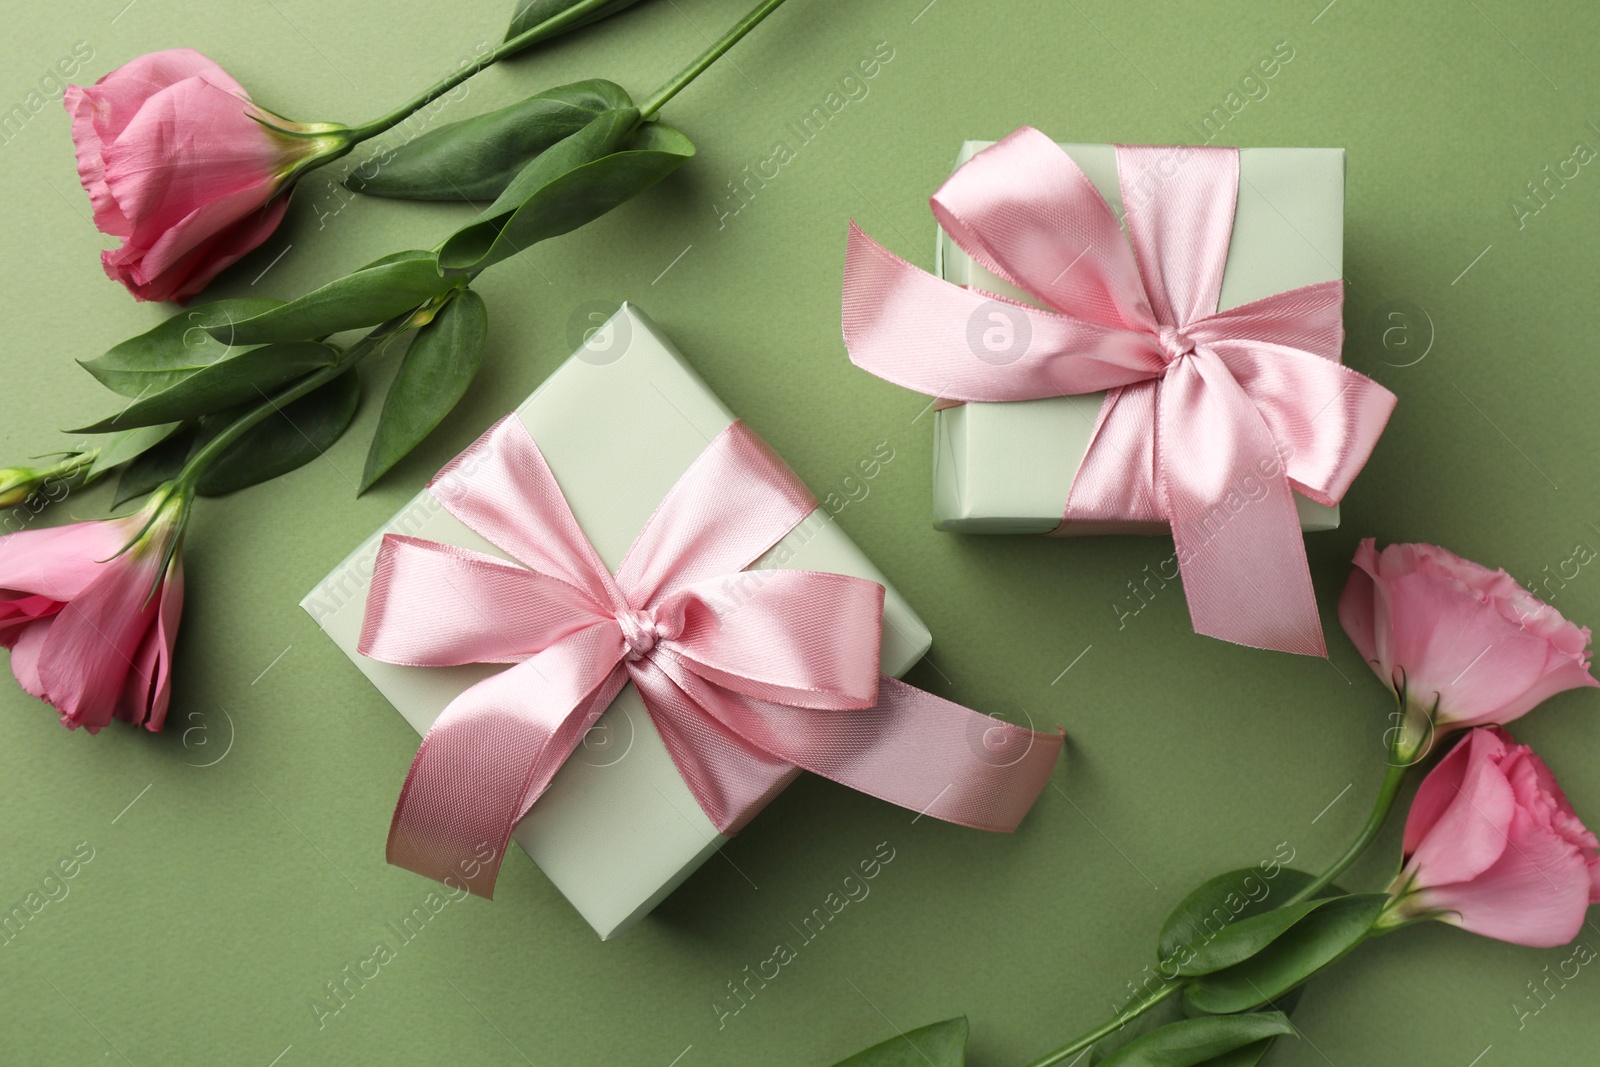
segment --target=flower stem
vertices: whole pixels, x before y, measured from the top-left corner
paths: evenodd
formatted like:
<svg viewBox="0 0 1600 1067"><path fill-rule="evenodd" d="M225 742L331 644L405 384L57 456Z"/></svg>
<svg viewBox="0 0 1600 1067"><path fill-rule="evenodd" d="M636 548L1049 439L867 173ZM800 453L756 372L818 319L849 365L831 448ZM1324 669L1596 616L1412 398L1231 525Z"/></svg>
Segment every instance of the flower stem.
<svg viewBox="0 0 1600 1067"><path fill-rule="evenodd" d="M1285 906L1309 899L1329 885L1358 858L1381 830L1392 808L1409 765L1404 763L1390 763L1372 812L1357 837L1341 856L1316 879L1286 901Z"/></svg>
<svg viewBox="0 0 1600 1067"><path fill-rule="evenodd" d="M353 145L393 128L413 113L488 67L526 46L556 35L594 11L607 5L614 0L581 0L569 8L518 35L503 42L500 46L442 79L409 101L380 118L350 129L348 134Z"/></svg>
<svg viewBox="0 0 1600 1067"><path fill-rule="evenodd" d="M267 399L227 426L202 446L186 463L173 482L178 490L191 495L198 480L210 463L252 429L270 416L340 376L368 356L382 349L393 336L411 326L412 311L381 325L343 353L334 364L300 379L280 393Z"/></svg>
<svg viewBox="0 0 1600 1067"><path fill-rule="evenodd" d="M641 120L650 119L663 106L780 5L785 0L764 0L671 80L650 96L639 108Z"/></svg>
<svg viewBox="0 0 1600 1067"><path fill-rule="evenodd" d="M1173 982L1127 1007L1102 1026L1081 1036L1072 1042L1032 1062L1028 1067L1052 1067L1090 1047L1165 1000L1184 987L1185 982Z"/></svg>

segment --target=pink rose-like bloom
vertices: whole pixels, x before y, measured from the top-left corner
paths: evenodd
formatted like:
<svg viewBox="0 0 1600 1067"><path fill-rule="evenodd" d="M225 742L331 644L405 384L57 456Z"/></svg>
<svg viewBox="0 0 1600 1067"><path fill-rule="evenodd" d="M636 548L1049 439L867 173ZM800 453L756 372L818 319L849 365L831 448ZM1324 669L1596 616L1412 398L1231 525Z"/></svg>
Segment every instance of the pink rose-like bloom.
<svg viewBox="0 0 1600 1067"><path fill-rule="evenodd" d="M159 490L146 507L131 516L14 533L0 538L0 646L11 648L11 669L24 690L57 708L64 726L96 732L115 717L156 732L162 728L169 703L172 652L182 613L183 577L180 555L167 552L181 534L183 500Z"/></svg>
<svg viewBox="0 0 1600 1067"><path fill-rule="evenodd" d="M1344 629L1380 678L1422 710L1429 711L1437 700L1436 732L1511 722L1557 692L1600 685L1590 673L1590 629L1569 622L1503 571L1489 569L1429 544L1393 544L1378 552L1372 538L1361 541L1354 558L1355 568L1339 602L1339 616Z"/></svg>
<svg viewBox="0 0 1600 1067"><path fill-rule="evenodd" d="M1542 760L1497 727L1469 732L1423 781L1408 816L1404 837L1405 866L1391 891L1396 896L1389 923L1414 917L1434 917L1488 937L1538 948L1567 944L1581 931L1589 904L1600 900L1600 840L1583 825Z"/></svg>
<svg viewBox="0 0 1600 1067"><path fill-rule="evenodd" d="M144 55L106 75L91 87L68 86L63 102L71 114L79 177L92 202L95 224L103 233L123 239L122 247L101 253L105 272L141 300L184 300L197 294L222 270L262 243L278 227L287 207L286 185L314 159L342 154L350 145L341 125L293 123L253 105L247 92L218 65L194 50L176 49Z"/></svg>

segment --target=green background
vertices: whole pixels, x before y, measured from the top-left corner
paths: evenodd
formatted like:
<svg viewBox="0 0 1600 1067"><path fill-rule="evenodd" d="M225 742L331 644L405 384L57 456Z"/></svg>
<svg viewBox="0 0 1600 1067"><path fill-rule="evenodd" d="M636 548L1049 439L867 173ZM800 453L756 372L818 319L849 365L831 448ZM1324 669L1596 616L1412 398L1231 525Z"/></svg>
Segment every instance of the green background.
<svg viewBox="0 0 1600 1067"><path fill-rule="evenodd" d="M1356 831L1380 779L1387 697L1338 628L1333 609L1358 538L1431 540L1532 582L1600 543L1595 285L1600 175L1590 163L1520 227L1513 199L1582 144L1600 145L1599 10L1580 2L1017 3L793 0L666 109L701 149L690 165L636 203L486 274L492 345L481 380L437 434L361 500L352 489L378 408L370 393L354 432L313 466L198 511L187 545L189 591L168 730L73 733L10 683L0 686L0 904L15 905L80 841L95 858L0 954L0 1061L20 1063L431 1063L826 1064L899 1029L966 1012L979 1067L1020 1064L1102 1020L1151 957L1156 926L1186 889L1214 871L1267 859L1285 841L1303 867L1325 864ZM679 344L712 387L780 450L819 494L835 493L883 441L896 455L838 519L924 615L937 644L912 681L982 709L1069 729L1070 754L1019 834L1001 838L944 825L811 778L796 784L632 933L603 945L520 853L507 860L496 901L452 903L320 1029L309 1001L427 896L429 884L382 861L387 820L418 739L295 605L300 597L438 467L550 373L598 300L641 304ZM1175 585L1118 628L1126 583L1171 554L1167 539L982 539L939 534L928 526L931 426L921 398L852 369L839 339L839 283L847 217L914 262L931 266L934 228L925 202L965 138L996 138L1026 122L1066 141L1181 142L1282 41L1295 55L1228 123L1217 143L1347 148L1347 361L1400 394L1394 421L1345 504L1343 529L1307 539L1332 653L1328 662L1249 650L1194 636ZM19 102L78 40L94 48L81 82L149 50L190 45L220 61L268 107L295 118L360 121L383 112L500 34L510 3L10 2L0 47L0 107ZM1526 988L1573 952L1509 947L1437 925L1372 943L1311 988L1272 1063L1500 1065L1591 1063L1600 979L1584 970L1533 1016ZM102 274L64 115L54 100L0 148L5 328L0 454L10 462L58 445L57 432L117 405L74 365L171 311L134 303ZM479 78L438 120L463 117L551 85L601 75L646 94L743 12L745 0L652 0L633 12ZM285 227L210 292L292 296L386 252L436 243L468 210L346 198L319 172L299 191ZM1515 728L1544 754L1587 819L1600 823L1599 694L1555 698ZM895 854L871 888L720 1030L714 1003L883 841ZM894 56L810 144L788 130L883 41ZM718 220L727 189L784 139L796 155L738 214ZM1552 589L1554 605L1580 622L1600 620L1600 575L1590 566ZM1347 880L1362 887L1385 882L1399 841L1391 831ZM104 514L105 487L77 494L38 522Z"/></svg>

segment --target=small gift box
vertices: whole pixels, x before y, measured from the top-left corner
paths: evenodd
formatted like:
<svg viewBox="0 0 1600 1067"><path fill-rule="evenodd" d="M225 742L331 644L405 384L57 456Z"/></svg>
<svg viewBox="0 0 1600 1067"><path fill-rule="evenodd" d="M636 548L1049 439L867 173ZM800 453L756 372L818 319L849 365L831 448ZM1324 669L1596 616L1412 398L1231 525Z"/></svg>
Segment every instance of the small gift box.
<svg viewBox="0 0 1600 1067"><path fill-rule="evenodd" d="M1087 452L1106 393L1098 392L1008 403L976 402L940 408L934 412L934 524L941 529L969 533L1046 534L1062 526L1072 482ZM1345 154L1341 148L1249 148L1239 150L1239 190L1218 303L1225 310L1296 287L1341 279ZM943 230L939 230L934 272L949 282L1035 305L1039 300L980 265ZM1120 219L1123 213L1114 145L1060 144ZM1003 311L995 308L978 333L978 345L990 359L1004 360L1018 339ZM1302 531L1337 529L1339 506L1321 504L1296 491L1293 498ZM1118 528L1086 530L1097 533L1162 533L1167 524L1134 521ZM966 141L958 157L957 168L994 142Z"/></svg>
<svg viewBox="0 0 1600 1067"><path fill-rule="evenodd" d="M1395 401L1390 393L1341 364L1343 150L1058 144L1025 127L998 143L966 142L955 173L930 201L941 226L934 277L891 255L852 225L844 286L844 335L854 363L882 377L936 397L933 520L940 529L977 533L1111 534L1172 532L1193 621L1199 632L1258 647L1325 654L1299 531L1336 528L1339 500L1371 451Z"/></svg>
<svg viewBox="0 0 1600 1067"><path fill-rule="evenodd" d="M929 806L929 815L992 829L1010 829L1046 780L1060 741L1002 723L895 682L932 644L926 626L786 467L720 403L647 317L627 304L510 416L481 438L303 600L305 609L418 732L427 735L402 792L389 842L390 861L489 896L507 834L516 840L604 940L624 931L667 895L805 767L898 803Z"/></svg>

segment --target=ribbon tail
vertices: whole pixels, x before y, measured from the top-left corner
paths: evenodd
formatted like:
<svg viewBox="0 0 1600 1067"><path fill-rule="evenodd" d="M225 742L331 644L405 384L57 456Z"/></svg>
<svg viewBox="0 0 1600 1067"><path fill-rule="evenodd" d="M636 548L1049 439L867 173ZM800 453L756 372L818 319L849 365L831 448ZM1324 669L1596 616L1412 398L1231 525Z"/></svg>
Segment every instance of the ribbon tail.
<svg viewBox="0 0 1600 1067"><path fill-rule="evenodd" d="M1216 355L1202 349L1172 368L1160 387L1157 417L1156 498L1170 522L1192 624L1196 632L1252 647L1323 656L1327 655L1293 496L1277 441L1250 400Z"/></svg>
<svg viewBox="0 0 1600 1067"><path fill-rule="evenodd" d="M687 696L751 748L856 790L930 817L981 830L1011 833L1019 824L1052 774L1063 742L1061 733L1042 733L990 717L888 677L880 677L875 706L849 710L799 709L736 693L686 673L680 683Z"/></svg>
<svg viewBox="0 0 1600 1067"><path fill-rule="evenodd" d="M412 763L393 815L387 847L387 862L490 899L511 831L627 680L620 667L623 646L616 628L608 623L592 627L466 690L450 703L426 735Z"/></svg>

